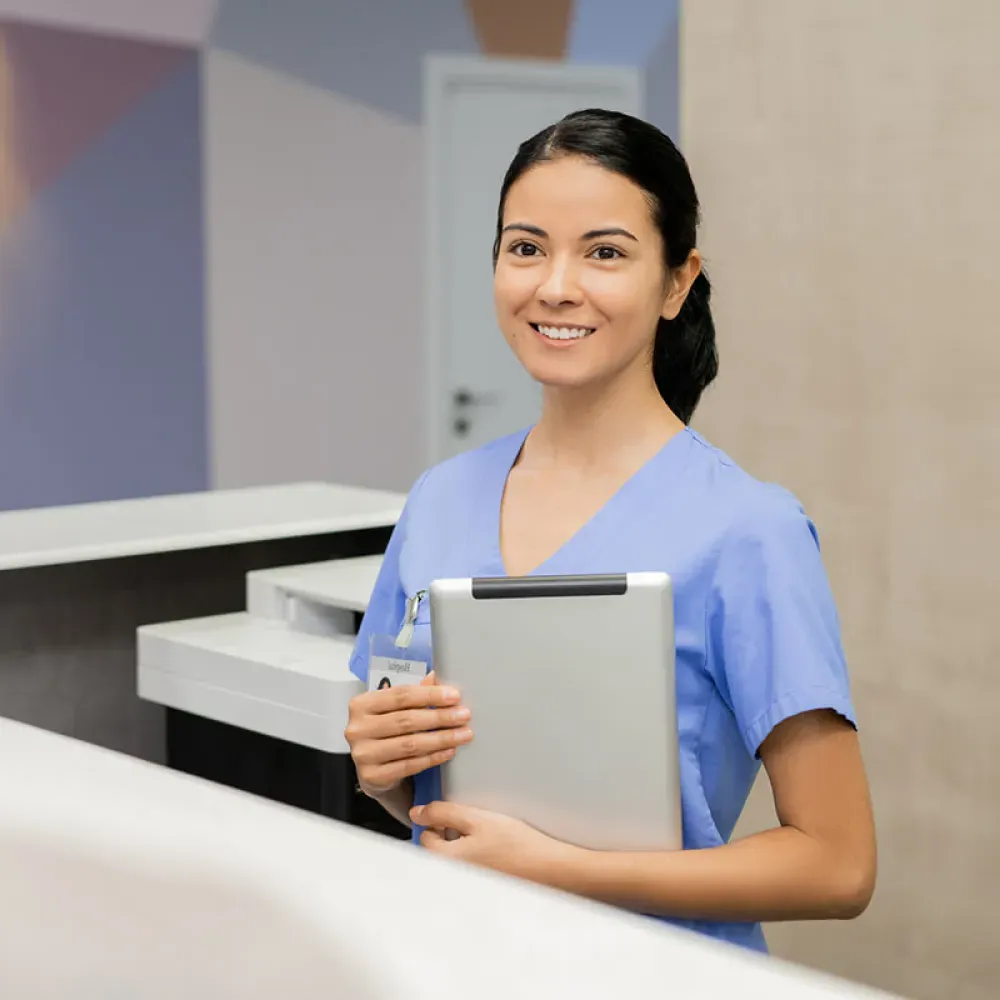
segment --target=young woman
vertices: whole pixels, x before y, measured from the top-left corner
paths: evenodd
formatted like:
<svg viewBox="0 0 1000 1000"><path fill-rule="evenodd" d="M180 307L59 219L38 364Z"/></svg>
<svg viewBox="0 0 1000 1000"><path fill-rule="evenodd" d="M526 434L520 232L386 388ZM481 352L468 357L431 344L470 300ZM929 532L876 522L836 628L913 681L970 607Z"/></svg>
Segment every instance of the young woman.
<svg viewBox="0 0 1000 1000"><path fill-rule="evenodd" d="M687 426L700 397L718 371L709 284L696 245L699 204L686 163L670 139L645 122L620 114L590 109L567 117L522 144L503 181L494 250L496 310L501 331L529 375L543 385L543 411L537 425L435 467L418 479L391 539L351 665L364 679L372 634L397 632L405 617L427 641L429 614L420 596L434 578L666 570L674 581L684 850L675 852L594 852L559 843L513 819L441 802L438 767L473 737L474 723L455 692L433 682L362 694L353 701L346 733L363 789L414 829L414 839L433 851L677 923L750 948L766 950L760 921L857 916L873 892L876 863L874 829L836 614L812 524L790 493L755 480ZM761 761L769 776L780 826L729 842Z"/></svg>

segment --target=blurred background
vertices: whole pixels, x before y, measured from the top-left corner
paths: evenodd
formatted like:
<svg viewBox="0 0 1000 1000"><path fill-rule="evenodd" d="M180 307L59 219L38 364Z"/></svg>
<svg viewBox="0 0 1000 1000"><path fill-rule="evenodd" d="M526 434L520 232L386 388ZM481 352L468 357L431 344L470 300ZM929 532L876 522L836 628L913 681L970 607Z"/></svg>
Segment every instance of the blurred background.
<svg viewBox="0 0 1000 1000"><path fill-rule="evenodd" d="M676 139L689 159L704 207L703 248L715 285L722 370L694 425L759 477L779 481L799 494L818 524L843 623L880 833L881 879L871 910L858 922L770 927L774 953L914 997L983 1000L1000 996L1000 934L993 906L1000 893L1000 646L991 619L1000 600L1000 336L1000 198L1000 6L993 0L615 0L131 0L0 0L0 510L310 479L404 490L427 463L430 414L426 385L423 57L434 53L638 69L645 116ZM767 787L760 783L741 826L743 832L774 822Z"/></svg>
<svg viewBox="0 0 1000 1000"><path fill-rule="evenodd" d="M658 126L677 134L677 2L573 2L422 0L174 0L0 0L0 462L0 509L313 479L406 490L426 464L424 407L422 61L425 54L523 56L640 67L646 84L646 113Z"/></svg>

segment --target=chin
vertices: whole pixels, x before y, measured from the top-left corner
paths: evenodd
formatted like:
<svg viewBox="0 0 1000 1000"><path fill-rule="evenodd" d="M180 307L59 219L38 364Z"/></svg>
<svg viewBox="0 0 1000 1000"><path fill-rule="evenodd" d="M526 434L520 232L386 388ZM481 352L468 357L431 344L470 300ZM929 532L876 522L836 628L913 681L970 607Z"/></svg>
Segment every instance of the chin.
<svg viewBox="0 0 1000 1000"><path fill-rule="evenodd" d="M532 379L546 389L580 389L595 385L602 381L599 373L589 372L576 372L558 371L552 370L557 366L545 366L539 365L531 366L525 365L526 370Z"/></svg>
<svg viewBox="0 0 1000 1000"><path fill-rule="evenodd" d="M562 389L581 389L607 380L609 373L604 365L594 363L600 359L592 355L588 357L575 355L575 351L561 351L551 352L538 345L507 341L518 361L530 377L545 388Z"/></svg>

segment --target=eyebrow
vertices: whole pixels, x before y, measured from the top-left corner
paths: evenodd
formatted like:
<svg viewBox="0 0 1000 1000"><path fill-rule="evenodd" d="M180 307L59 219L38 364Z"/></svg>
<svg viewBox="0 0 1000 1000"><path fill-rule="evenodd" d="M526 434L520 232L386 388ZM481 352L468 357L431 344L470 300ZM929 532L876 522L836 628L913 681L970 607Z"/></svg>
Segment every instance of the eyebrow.
<svg viewBox="0 0 1000 1000"><path fill-rule="evenodd" d="M581 240L585 241L612 236L620 236L638 242L637 237L627 230L620 227L610 227L591 230L582 235ZM547 238L548 234L542 228L526 223L510 223L502 229L503 233L514 230L528 233L541 238Z"/></svg>

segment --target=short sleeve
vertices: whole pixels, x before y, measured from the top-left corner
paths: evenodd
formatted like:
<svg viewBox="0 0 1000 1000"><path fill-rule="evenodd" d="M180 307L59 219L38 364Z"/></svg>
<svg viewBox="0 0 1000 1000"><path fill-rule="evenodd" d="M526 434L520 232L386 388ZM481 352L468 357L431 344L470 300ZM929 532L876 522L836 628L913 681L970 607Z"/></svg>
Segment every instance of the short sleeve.
<svg viewBox="0 0 1000 1000"><path fill-rule="evenodd" d="M837 612L820 553L816 528L790 494L769 494L767 503L740 518L721 541L708 610L708 640L716 683L733 713L748 752L755 757L763 741L781 721L810 710L831 709L856 726Z"/></svg>
<svg viewBox="0 0 1000 1000"><path fill-rule="evenodd" d="M426 471L411 490L399 519L393 530L383 558L383 562L362 621L349 665L352 673L362 681L367 683L369 654L372 635L397 633L404 617L406 596L400 577L400 558L412 512L419 490L426 476Z"/></svg>

